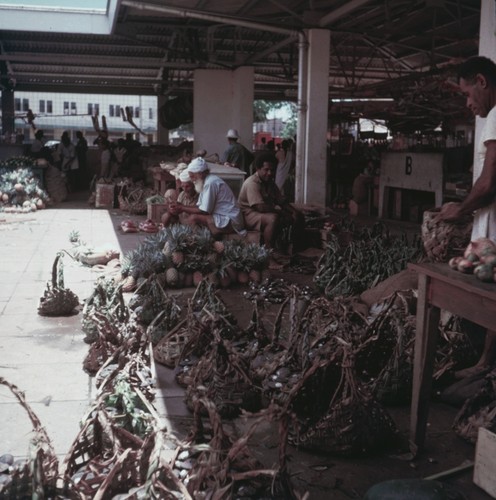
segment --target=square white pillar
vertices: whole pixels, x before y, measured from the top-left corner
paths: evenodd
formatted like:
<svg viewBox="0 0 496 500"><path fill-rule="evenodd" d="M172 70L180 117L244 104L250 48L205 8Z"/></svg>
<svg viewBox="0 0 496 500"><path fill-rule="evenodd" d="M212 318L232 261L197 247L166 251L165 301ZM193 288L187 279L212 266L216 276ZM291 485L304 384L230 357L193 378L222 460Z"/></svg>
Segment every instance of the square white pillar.
<svg viewBox="0 0 496 500"><path fill-rule="evenodd" d="M217 152L220 156L228 145L226 137L227 131L232 128L237 129L240 136L240 142L250 150L252 146L253 110L254 82L253 67L242 67L233 71L225 70L196 70L194 81L194 133L195 149L206 149L209 155Z"/></svg>
<svg viewBox="0 0 496 500"><path fill-rule="evenodd" d="M325 207L326 201L327 169L327 141L329 82L330 30L312 29L308 31L308 61L306 78L307 82L307 90L306 97L307 111L305 132L305 140L306 146L303 161L303 174L300 178L301 184L297 192L297 202L314 204Z"/></svg>

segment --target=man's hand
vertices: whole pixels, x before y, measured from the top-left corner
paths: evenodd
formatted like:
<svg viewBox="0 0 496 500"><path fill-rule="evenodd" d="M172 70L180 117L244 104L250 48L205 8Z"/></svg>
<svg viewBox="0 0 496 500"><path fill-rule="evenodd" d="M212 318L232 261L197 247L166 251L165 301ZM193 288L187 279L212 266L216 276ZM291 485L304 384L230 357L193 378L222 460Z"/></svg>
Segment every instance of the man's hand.
<svg viewBox="0 0 496 500"><path fill-rule="evenodd" d="M451 202L443 205L439 214L435 217L435 221L457 222L462 218L461 203L455 202Z"/></svg>
<svg viewBox="0 0 496 500"><path fill-rule="evenodd" d="M174 215L178 215L183 212L182 208L182 204L179 203L175 201L169 203L169 211Z"/></svg>

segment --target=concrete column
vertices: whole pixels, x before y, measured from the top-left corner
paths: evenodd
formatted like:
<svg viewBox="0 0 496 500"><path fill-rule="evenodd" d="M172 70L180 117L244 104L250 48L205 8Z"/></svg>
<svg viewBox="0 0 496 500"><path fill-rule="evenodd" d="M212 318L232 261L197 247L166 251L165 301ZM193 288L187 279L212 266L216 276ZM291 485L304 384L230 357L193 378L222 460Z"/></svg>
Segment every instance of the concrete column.
<svg viewBox="0 0 496 500"><path fill-rule="evenodd" d="M167 101L168 97L167 96L159 95L157 99L157 144L162 145L169 145L169 129L162 126L161 122L158 118L159 114L158 112Z"/></svg>
<svg viewBox="0 0 496 500"><path fill-rule="evenodd" d="M496 9L494 0L481 0L479 40L479 55L487 57L496 62ZM476 121L474 139L475 148L476 150L480 140L480 137L486 118L476 117ZM478 155L474 155L474 162L478 161Z"/></svg>
<svg viewBox="0 0 496 500"><path fill-rule="evenodd" d="M195 150L206 149L209 156L215 152L220 156L228 145L226 137L227 130L231 128L237 129L240 135L240 142L251 150L252 143L254 80L253 67L242 67L234 71L224 70L195 70L194 85L194 133L195 141L194 146Z"/></svg>
<svg viewBox="0 0 496 500"><path fill-rule="evenodd" d="M11 89L6 89L4 88L1 93L2 124L2 134L7 134L5 133L14 134L15 132L15 114L14 95L14 91Z"/></svg>
<svg viewBox="0 0 496 500"><path fill-rule="evenodd" d="M304 153L303 164L298 167L304 171L297 174L301 181L296 192L295 201L301 203L310 203L325 207L326 201L327 167L327 133L328 115L329 83L328 79L330 50L330 30L313 29L308 31L308 60L306 78L306 101L307 107L305 131L304 129L306 147Z"/></svg>

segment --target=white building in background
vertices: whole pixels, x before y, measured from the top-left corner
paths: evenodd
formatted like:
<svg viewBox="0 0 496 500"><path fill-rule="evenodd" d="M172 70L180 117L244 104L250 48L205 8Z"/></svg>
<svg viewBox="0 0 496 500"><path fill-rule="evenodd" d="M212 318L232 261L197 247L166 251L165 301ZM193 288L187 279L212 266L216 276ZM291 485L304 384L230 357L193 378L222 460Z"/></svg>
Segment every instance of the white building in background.
<svg viewBox="0 0 496 500"><path fill-rule="evenodd" d="M58 140L64 131L68 131L74 141L76 131L81 130L86 137L89 143L98 135L93 124L92 117L98 117L99 126L102 127L104 116L111 141L123 137L128 133L133 133L135 138L144 144L152 144L157 142L157 98L153 96L145 96L94 94L43 92L15 92L15 126L17 135L24 135L23 142L30 143L34 138L35 131L27 121L27 114L29 110L35 115L34 123L37 129L44 130L44 135L47 140L53 139ZM132 114L132 119L135 127L127 120L126 107Z"/></svg>

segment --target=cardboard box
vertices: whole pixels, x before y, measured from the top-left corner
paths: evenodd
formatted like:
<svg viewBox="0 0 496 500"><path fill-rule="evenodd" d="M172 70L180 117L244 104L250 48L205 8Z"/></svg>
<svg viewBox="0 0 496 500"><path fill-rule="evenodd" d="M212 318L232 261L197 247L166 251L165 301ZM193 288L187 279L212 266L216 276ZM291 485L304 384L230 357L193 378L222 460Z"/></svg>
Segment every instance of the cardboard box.
<svg viewBox="0 0 496 500"><path fill-rule="evenodd" d="M115 184L109 184L97 183L96 187L95 208L102 208L109 209L114 208L115 192Z"/></svg>
<svg viewBox="0 0 496 500"><path fill-rule="evenodd" d="M149 219L156 223L160 223L162 215L167 211L168 203L148 203L147 206L147 219Z"/></svg>
<svg viewBox="0 0 496 500"><path fill-rule="evenodd" d="M496 498L496 434L485 428L479 427L478 436L475 454L474 474L473 479L474 483L486 492L493 498Z"/></svg>

